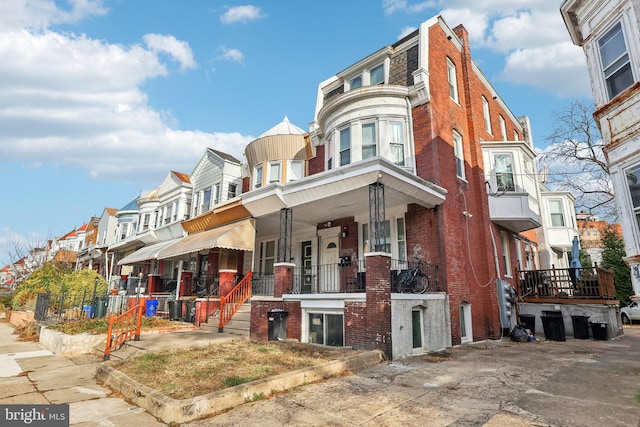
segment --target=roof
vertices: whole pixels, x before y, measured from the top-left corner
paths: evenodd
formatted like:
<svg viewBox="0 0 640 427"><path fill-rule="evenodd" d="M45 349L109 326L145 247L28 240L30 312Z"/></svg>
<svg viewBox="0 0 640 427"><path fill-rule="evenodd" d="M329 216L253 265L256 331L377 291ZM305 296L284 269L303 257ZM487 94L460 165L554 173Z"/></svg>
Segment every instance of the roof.
<svg viewBox="0 0 640 427"><path fill-rule="evenodd" d="M119 209L113 208L106 208L107 213L111 216L115 216L118 210Z"/></svg>
<svg viewBox="0 0 640 427"><path fill-rule="evenodd" d="M136 197L136 198L128 203L120 209L118 210L123 211L138 211L139 209L138 205L137 204L138 197Z"/></svg>
<svg viewBox="0 0 640 427"><path fill-rule="evenodd" d="M265 132L258 137L259 138L278 135L303 135L307 132L289 122L289 121L286 115L282 122L281 122L269 130Z"/></svg>
<svg viewBox="0 0 640 427"><path fill-rule="evenodd" d="M212 149L210 148L211 151L224 160L233 162L238 163L242 163L237 159L231 155L228 154L218 150Z"/></svg>
<svg viewBox="0 0 640 427"><path fill-rule="evenodd" d="M88 224L89 223L84 223L82 226L77 229L77 231L86 231Z"/></svg>
<svg viewBox="0 0 640 427"><path fill-rule="evenodd" d="M175 171L171 171L171 173L175 175L179 180L186 183L190 183L191 182L189 176L187 174Z"/></svg>

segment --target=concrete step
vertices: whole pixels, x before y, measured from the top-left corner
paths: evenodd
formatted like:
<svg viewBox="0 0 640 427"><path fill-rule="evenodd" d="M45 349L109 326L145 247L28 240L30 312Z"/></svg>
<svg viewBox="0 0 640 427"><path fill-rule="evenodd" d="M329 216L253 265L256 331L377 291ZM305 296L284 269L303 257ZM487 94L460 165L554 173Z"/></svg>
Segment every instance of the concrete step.
<svg viewBox="0 0 640 427"><path fill-rule="evenodd" d="M236 335L249 336L250 332L251 306L250 302L246 302L246 303L242 305L230 320L223 328L225 333L235 334Z"/></svg>

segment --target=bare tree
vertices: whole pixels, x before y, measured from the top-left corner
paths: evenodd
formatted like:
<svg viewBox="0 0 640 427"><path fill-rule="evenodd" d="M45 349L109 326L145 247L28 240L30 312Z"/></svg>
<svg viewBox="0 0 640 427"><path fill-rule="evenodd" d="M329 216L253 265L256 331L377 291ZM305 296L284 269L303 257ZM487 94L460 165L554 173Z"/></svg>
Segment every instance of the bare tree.
<svg viewBox="0 0 640 427"><path fill-rule="evenodd" d="M548 176L548 184L555 190L570 191L576 198L576 208L614 220L617 216L615 198L611 182L609 168L603 150L605 144L593 115L595 109L594 105L578 100L572 102L563 109L555 113L553 133L545 139L550 145L543 151L540 157L539 165L545 167L545 171L543 175Z"/></svg>
<svg viewBox="0 0 640 427"><path fill-rule="evenodd" d="M34 271L41 267L49 258L49 249L48 238L39 239L34 237L30 238L26 238L14 232L9 231L2 240L0 250L8 261L13 273L13 282L15 286L20 283Z"/></svg>

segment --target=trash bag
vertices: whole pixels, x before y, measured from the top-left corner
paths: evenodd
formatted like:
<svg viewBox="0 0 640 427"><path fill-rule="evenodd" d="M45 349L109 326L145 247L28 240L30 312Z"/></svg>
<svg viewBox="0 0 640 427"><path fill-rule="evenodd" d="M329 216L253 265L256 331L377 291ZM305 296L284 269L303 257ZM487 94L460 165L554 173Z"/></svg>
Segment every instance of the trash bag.
<svg viewBox="0 0 640 427"><path fill-rule="evenodd" d="M529 342L530 340L530 335L526 328L526 324L519 324L512 330L510 336L511 336L511 340L515 342Z"/></svg>

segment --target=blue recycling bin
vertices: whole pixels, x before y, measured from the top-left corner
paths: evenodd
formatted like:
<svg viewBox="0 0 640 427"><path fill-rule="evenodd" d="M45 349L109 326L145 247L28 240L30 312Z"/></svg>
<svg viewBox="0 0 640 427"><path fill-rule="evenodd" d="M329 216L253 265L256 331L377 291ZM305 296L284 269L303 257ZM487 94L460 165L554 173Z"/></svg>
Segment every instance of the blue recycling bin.
<svg viewBox="0 0 640 427"><path fill-rule="evenodd" d="M85 317L88 319L93 317L93 306L91 305L84 305L83 308L83 312L86 312Z"/></svg>
<svg viewBox="0 0 640 427"><path fill-rule="evenodd" d="M158 300L147 299L145 303L146 307L146 317L151 317L156 315L158 304Z"/></svg>

